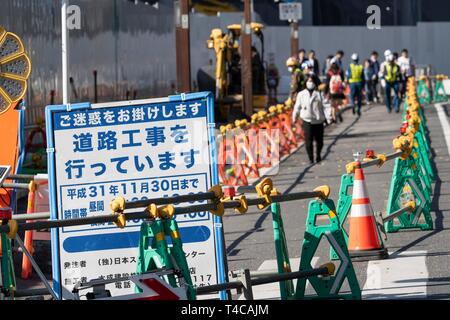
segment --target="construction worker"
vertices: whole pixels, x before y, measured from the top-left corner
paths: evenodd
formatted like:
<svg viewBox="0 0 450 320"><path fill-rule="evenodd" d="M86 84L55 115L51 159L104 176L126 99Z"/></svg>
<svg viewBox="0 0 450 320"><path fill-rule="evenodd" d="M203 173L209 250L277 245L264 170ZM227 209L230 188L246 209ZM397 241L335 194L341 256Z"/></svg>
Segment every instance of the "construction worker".
<svg viewBox="0 0 450 320"><path fill-rule="evenodd" d="M306 150L311 164L315 163L314 162L313 141L316 140L316 164L322 160L321 153L323 147L324 129L324 123L326 120L321 94L317 89L313 75L309 75L306 79L306 89L305 89L298 93L292 116L292 120L295 124L299 116L302 120L302 126L304 133Z"/></svg>
<svg viewBox="0 0 450 320"><path fill-rule="evenodd" d="M291 82L290 87L289 100L291 101L292 105L295 104L296 98L297 98L297 94L305 88L305 78L303 73L301 69L300 68L299 60L295 57L291 57L287 59L286 64L290 73L291 73Z"/></svg>
<svg viewBox="0 0 450 320"><path fill-rule="evenodd" d="M356 114L361 115L362 100L363 78L363 66L358 63L359 59L358 54L353 53L351 57L352 61L346 73L347 77L347 82L349 83L351 92L350 96L353 109L353 114L358 113ZM359 100L358 101L357 109L355 111L355 99Z"/></svg>
<svg viewBox="0 0 450 320"><path fill-rule="evenodd" d="M388 112L390 113L392 112L391 99L391 91L394 90L394 94L393 103L395 112L399 114L400 98L399 100L400 88L400 68L396 62L393 54L392 53L386 57L386 61L382 64L380 72L381 83L385 90L385 102Z"/></svg>

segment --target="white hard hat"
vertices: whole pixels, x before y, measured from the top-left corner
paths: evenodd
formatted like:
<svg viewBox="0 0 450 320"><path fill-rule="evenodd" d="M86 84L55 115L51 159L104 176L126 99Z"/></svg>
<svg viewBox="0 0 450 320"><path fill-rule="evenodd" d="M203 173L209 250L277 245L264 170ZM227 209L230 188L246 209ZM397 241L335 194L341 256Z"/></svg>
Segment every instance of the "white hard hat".
<svg viewBox="0 0 450 320"><path fill-rule="evenodd" d="M390 55L392 55L392 54L391 50L387 49L384 53L384 56L387 57Z"/></svg>
<svg viewBox="0 0 450 320"><path fill-rule="evenodd" d="M351 59L355 61L358 60L358 54L357 53L353 53L351 57Z"/></svg>
<svg viewBox="0 0 450 320"><path fill-rule="evenodd" d="M304 61L306 62L302 63L301 68L303 70L307 68L309 69L313 67L313 66L310 61Z"/></svg>

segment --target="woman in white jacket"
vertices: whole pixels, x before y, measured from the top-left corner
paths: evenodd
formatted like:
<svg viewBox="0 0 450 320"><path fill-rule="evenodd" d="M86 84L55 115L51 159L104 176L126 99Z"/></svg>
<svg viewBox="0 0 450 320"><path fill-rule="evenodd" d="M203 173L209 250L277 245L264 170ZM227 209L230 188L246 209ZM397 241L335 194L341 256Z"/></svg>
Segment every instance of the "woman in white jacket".
<svg viewBox="0 0 450 320"><path fill-rule="evenodd" d="M309 76L306 80L306 89L298 93L293 112L293 122L295 123L298 119L299 116L303 122L302 126L304 133L306 150L311 164L314 164L313 140L316 140L316 163L321 162L321 152L323 147L324 127L324 123L326 119L321 94L317 89L313 77Z"/></svg>

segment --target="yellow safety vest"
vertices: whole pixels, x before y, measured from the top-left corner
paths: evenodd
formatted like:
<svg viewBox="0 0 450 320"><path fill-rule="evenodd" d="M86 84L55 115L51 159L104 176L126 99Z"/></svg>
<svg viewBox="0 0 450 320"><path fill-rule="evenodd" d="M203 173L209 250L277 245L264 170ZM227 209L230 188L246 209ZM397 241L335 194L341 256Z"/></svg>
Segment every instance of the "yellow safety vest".
<svg viewBox="0 0 450 320"><path fill-rule="evenodd" d="M396 81L398 72L399 69L397 64L394 64L393 68L391 64L386 64L386 73L385 80L388 82L392 82Z"/></svg>
<svg viewBox="0 0 450 320"><path fill-rule="evenodd" d="M363 66L361 65L356 65L352 63L351 65L350 63L351 73L351 78L349 79L349 83L353 83L362 82Z"/></svg>

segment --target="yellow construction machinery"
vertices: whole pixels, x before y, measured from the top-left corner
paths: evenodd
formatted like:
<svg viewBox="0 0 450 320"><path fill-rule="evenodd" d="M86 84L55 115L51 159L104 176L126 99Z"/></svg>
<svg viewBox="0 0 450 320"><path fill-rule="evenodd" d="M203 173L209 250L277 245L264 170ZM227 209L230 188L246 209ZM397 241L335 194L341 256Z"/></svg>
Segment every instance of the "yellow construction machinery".
<svg viewBox="0 0 450 320"><path fill-rule="evenodd" d="M209 49L214 49L216 54L216 66L215 70L216 88L216 103L219 107L219 118L226 120L230 120L230 114L238 114L237 108L241 108L242 95L241 92L241 64L240 47L241 25L237 24L232 24L227 27L227 34L220 29L213 29L207 44ZM251 23L251 28L253 33L260 41L260 51L252 45L252 68L253 90L253 107L255 111L267 108L268 100L266 85L266 69L264 65L264 36L262 32L264 25L257 23Z"/></svg>

